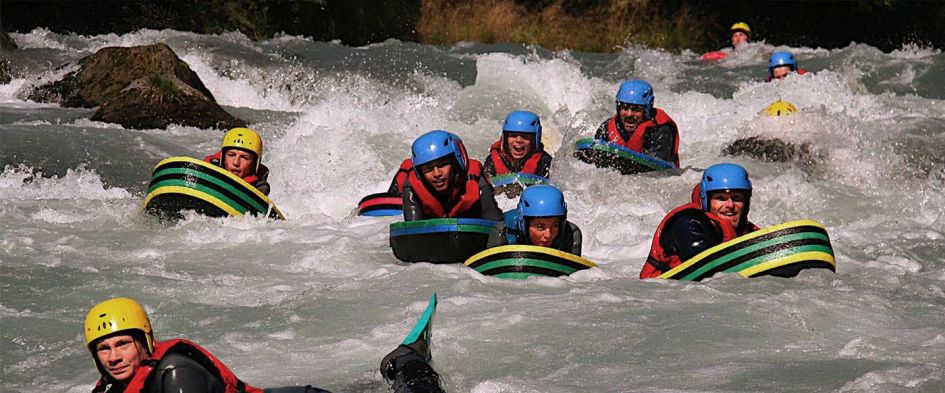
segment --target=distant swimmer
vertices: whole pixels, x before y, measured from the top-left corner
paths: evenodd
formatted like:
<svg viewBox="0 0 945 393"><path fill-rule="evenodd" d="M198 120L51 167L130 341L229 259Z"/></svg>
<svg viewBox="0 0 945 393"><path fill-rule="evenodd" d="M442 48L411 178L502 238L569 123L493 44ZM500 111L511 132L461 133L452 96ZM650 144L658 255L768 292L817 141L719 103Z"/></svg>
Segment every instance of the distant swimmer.
<svg viewBox="0 0 945 393"><path fill-rule="evenodd" d="M498 222L490 233L487 247L491 248L510 244L533 245L552 248L580 256L582 251L582 234L580 228L575 224L567 220L567 206L562 192L554 186L548 185L534 185L525 189L521 195L517 208L505 213L503 221Z"/></svg>
<svg viewBox="0 0 945 393"><path fill-rule="evenodd" d="M711 166L704 171L701 181L693 193L691 202L675 208L663 218L655 233L647 260L640 273L640 279L655 278L711 247L760 229L748 220L752 187L747 171L738 164L722 163Z"/></svg>
<svg viewBox="0 0 945 393"><path fill-rule="evenodd" d="M601 124L595 134L595 139L610 141L637 152L679 165L679 158L678 154L679 142L678 128L675 122L661 109L654 107L654 94L652 86L644 80L629 80L621 84L616 95L616 114Z"/></svg>
<svg viewBox="0 0 945 393"><path fill-rule="evenodd" d="M204 161L221 167L252 185L265 195L270 194L270 186L267 180L270 169L261 163L263 152L263 142L258 133L248 128L233 128L224 135L220 152L204 157Z"/></svg>
<svg viewBox="0 0 945 393"><path fill-rule="evenodd" d="M705 53L701 59L711 61L725 59L732 51L737 50L739 46L748 42L749 42L751 30L748 24L743 22L737 22L731 26L730 30L731 34L730 38L731 48L728 48L717 51Z"/></svg>
<svg viewBox="0 0 945 393"><path fill-rule="evenodd" d="M767 81L770 81L774 79L782 79L792 72L795 72L799 75L803 75L807 73L807 71L798 67L798 64L793 54L784 51L780 51L772 54L769 60Z"/></svg>
<svg viewBox="0 0 945 393"><path fill-rule="evenodd" d="M461 139L454 134L441 130L434 130L421 136L413 142L411 161L415 169L409 173L403 188L403 212L405 221L410 221L435 218L479 218L491 220L498 220L502 217L493 194L495 190L484 175L480 161L469 159Z"/></svg>
<svg viewBox="0 0 945 393"><path fill-rule="evenodd" d="M515 111L507 114L499 140L491 145L489 155L484 162L484 169L487 175L491 177L514 172L532 174L548 178L553 156L544 151L541 137L542 133L542 128L538 114L528 111Z"/></svg>
<svg viewBox="0 0 945 393"><path fill-rule="evenodd" d="M93 389L92 393L213 393L234 392L257 393L327 393L327 391L309 386L297 386L261 389L249 385L242 381L220 360L198 344L184 339L155 341L149 318L141 305L134 299L119 297L106 300L91 308L85 319L85 339L87 347L100 374L100 378ZM412 386L432 386L428 381L435 377L435 387L439 388L438 376L424 359L419 357L406 362L393 364L387 375L405 380ZM396 392L443 391L439 390L414 390L407 388ZM415 370L427 370L420 374Z"/></svg>

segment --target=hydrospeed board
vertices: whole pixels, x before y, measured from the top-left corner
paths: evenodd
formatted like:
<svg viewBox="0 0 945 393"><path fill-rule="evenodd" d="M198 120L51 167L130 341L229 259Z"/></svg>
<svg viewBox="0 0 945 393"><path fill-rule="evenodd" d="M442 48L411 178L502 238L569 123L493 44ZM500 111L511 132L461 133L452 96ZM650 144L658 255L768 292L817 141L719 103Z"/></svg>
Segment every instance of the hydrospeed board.
<svg viewBox="0 0 945 393"><path fill-rule="evenodd" d="M486 248L488 236L496 221L470 218L443 218L400 222L390 224L390 245L395 256L400 260L406 262L459 263L464 261L470 256Z"/></svg>
<svg viewBox="0 0 945 393"><path fill-rule="evenodd" d="M801 270L811 268L821 268L836 271L836 264L830 240L824 226L816 221L806 220L798 220L784 223L759 230L713 247L701 253L661 275L660 278L699 281L720 272L734 272L746 277L769 275L783 277L793 277Z"/></svg>
<svg viewBox="0 0 945 393"><path fill-rule="evenodd" d="M272 218L284 220L285 218L276 206L269 200L267 196L245 181L225 170L212 164L189 157L171 157L158 163L153 170L143 208L147 213L167 217L180 217L181 210L193 210L205 215L216 217L229 216L240 216L245 214L262 215Z"/></svg>
<svg viewBox="0 0 945 393"><path fill-rule="evenodd" d="M631 150L612 142L591 138L582 138L575 143L575 157L585 162L594 164L599 167L607 167L615 169L624 174L632 174L678 168L675 164Z"/></svg>
<svg viewBox="0 0 945 393"><path fill-rule="evenodd" d="M531 245L508 245L491 248L480 252L466 260L465 265L485 275L490 275L502 278L521 279L533 276L547 276L554 277L568 275L580 270L596 267L595 263L579 256L551 248Z"/></svg>

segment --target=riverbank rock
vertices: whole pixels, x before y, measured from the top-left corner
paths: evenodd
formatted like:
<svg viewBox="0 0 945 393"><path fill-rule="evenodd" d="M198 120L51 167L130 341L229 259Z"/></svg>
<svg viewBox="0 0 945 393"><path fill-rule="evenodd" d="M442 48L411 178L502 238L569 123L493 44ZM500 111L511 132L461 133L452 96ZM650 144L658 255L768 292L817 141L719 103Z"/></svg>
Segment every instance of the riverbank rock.
<svg viewBox="0 0 945 393"><path fill-rule="evenodd" d="M809 143L798 144L790 142L786 142L776 138L768 139L757 136L738 139L723 150L723 154L734 156L746 156L763 161L774 162L785 162L798 161L811 163L819 160L818 154L814 150Z"/></svg>
<svg viewBox="0 0 945 393"><path fill-rule="evenodd" d="M8 84L12 79L12 74L9 60L5 58L1 52L0 54L0 84ZM0 29L0 49L7 50L12 50L18 48L15 42L5 30Z"/></svg>
<svg viewBox="0 0 945 393"><path fill-rule="evenodd" d="M80 70L68 74L61 80L38 88L30 94L29 99L40 102L52 102L67 107L100 107L91 120L117 123L129 128L166 128L170 123L203 128L219 128L224 129L246 125L243 121L234 117L217 105L212 95L199 78L166 44L161 43L152 45L135 47L106 47L92 55L79 60Z"/></svg>
<svg viewBox="0 0 945 393"><path fill-rule="evenodd" d="M13 49L17 49L18 47L17 45L10 35L4 30L0 30L0 49L8 50Z"/></svg>

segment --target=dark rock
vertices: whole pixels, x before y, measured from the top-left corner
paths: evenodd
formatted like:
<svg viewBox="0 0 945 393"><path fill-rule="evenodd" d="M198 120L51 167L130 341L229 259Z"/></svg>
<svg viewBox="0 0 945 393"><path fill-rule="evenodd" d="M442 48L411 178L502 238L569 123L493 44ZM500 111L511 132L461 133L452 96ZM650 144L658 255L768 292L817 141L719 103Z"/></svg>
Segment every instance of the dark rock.
<svg viewBox="0 0 945 393"><path fill-rule="evenodd" d="M0 84L6 84L11 82L12 78L12 73L9 60L0 55Z"/></svg>
<svg viewBox="0 0 945 393"><path fill-rule="evenodd" d="M815 158L809 143L799 144L789 142L785 142L777 138L769 139L755 136L737 140L723 150L723 154L734 156L746 156L763 161L774 162L807 161Z"/></svg>
<svg viewBox="0 0 945 393"><path fill-rule="evenodd" d="M212 95L199 78L165 43L127 48L117 47L104 48L92 55L80 60L80 70L67 74L62 80L37 88L28 98L40 102L55 102L67 107L100 107L91 119L117 123L130 128L164 128L171 123L204 128L228 128L245 125L243 121L232 116L217 105Z"/></svg>
<svg viewBox="0 0 945 393"><path fill-rule="evenodd" d="M18 47L14 40L9 35L5 30L0 29L0 49L8 50L17 49Z"/></svg>

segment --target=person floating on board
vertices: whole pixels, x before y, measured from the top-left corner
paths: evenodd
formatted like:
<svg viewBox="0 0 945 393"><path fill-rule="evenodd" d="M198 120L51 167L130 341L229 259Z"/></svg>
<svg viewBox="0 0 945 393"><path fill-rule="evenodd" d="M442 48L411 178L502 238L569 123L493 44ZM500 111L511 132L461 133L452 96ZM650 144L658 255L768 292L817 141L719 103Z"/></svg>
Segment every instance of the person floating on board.
<svg viewBox="0 0 945 393"><path fill-rule="evenodd" d="M676 123L661 109L654 107L654 93L651 85L643 80L629 80L621 84L616 95L616 114L601 124L595 134L595 139L610 141L637 152L679 165L678 149L679 145L678 129Z"/></svg>
<svg viewBox="0 0 945 393"><path fill-rule="evenodd" d="M727 48L722 50L707 53L703 55L702 59L711 61L725 59L731 51L737 50L739 46L749 42L751 31L749 25L743 22L737 22L731 26L730 30L731 34L730 38L731 48Z"/></svg>
<svg viewBox="0 0 945 393"><path fill-rule="evenodd" d="M723 163L711 166L704 171L700 184L693 190L692 201L670 211L660 223L655 233L647 260L640 273L640 279L657 277L707 249L759 229L756 225L748 220L752 187L747 171L737 164Z"/></svg>
<svg viewBox="0 0 945 393"><path fill-rule="evenodd" d="M270 194L270 186L267 180L269 173L269 168L261 163L263 152L263 142L258 133L248 128L233 128L224 135L220 152L204 157L204 161L218 166L239 177L256 188L265 195Z"/></svg>
<svg viewBox="0 0 945 393"><path fill-rule="evenodd" d="M130 393L134 392L171 393L247 392L252 393L318 393L327 391L309 386L298 386L262 389L251 386L238 379L230 369L206 349L188 340L176 339L165 341L155 341L149 318L139 303L129 298L118 297L106 300L91 308L85 320L86 345L101 376L92 393ZM406 379L408 383L419 386L427 386L431 374L439 378L423 358L395 364L388 372L396 378ZM407 390L399 392L424 392L432 390ZM428 370L428 374L417 374L418 369Z"/></svg>
<svg viewBox="0 0 945 393"><path fill-rule="evenodd" d="M539 116L531 111L515 111L508 114L505 120L501 134L500 139L491 145L489 155L484 162L484 170L489 177L516 172L532 174L548 178L552 160L552 156L543 150L543 146L541 138L542 132Z"/></svg>
<svg viewBox="0 0 945 393"><path fill-rule="evenodd" d="M783 51L779 51L772 54L769 60L767 81L771 81L774 79L782 79L792 72L796 72L799 75L803 75L807 73L807 71L798 67L797 61L791 53Z"/></svg>
<svg viewBox="0 0 945 393"><path fill-rule="evenodd" d="M483 176L481 162L469 158L461 139L454 134L441 130L434 130L421 136L413 142L411 159L414 169L409 174L403 188L403 212L405 221L410 221L435 218L479 218L491 220L500 220L501 214L493 195L494 191L487 178Z"/></svg>
<svg viewBox="0 0 945 393"><path fill-rule="evenodd" d="M521 195L517 208L504 213L503 221L498 222L490 232L487 244L488 248L511 244L533 245L552 248L580 256L582 251L582 234L580 228L572 222L567 220L567 207L563 194L557 187L550 185L534 185L525 189Z"/></svg>

